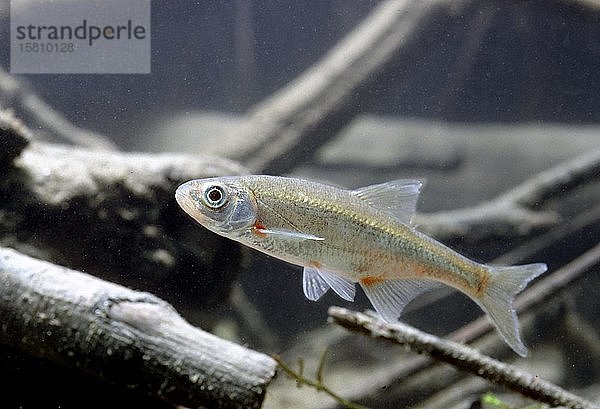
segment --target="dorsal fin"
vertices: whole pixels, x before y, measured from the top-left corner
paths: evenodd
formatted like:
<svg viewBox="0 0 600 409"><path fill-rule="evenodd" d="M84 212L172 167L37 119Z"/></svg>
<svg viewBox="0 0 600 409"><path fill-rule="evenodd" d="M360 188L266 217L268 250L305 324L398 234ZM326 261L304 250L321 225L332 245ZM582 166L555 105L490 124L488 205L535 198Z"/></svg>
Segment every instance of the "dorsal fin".
<svg viewBox="0 0 600 409"><path fill-rule="evenodd" d="M375 185L365 187L354 190L352 193L364 200L370 205L378 209L385 211L405 224L410 224L416 209L416 205L421 188L423 184L421 181L413 179L400 179L397 180Z"/></svg>

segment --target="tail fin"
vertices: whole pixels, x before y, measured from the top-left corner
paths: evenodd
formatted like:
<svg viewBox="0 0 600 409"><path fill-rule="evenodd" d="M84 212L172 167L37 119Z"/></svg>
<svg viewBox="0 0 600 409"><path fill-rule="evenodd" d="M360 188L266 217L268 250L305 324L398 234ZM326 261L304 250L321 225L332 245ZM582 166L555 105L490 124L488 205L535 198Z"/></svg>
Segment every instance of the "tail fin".
<svg viewBox="0 0 600 409"><path fill-rule="evenodd" d="M526 265L506 267L500 267L488 266L490 275L487 287L484 291L483 295L477 300L481 307L489 316L491 320L498 330L501 336L514 351L521 356L525 357L527 354L527 349L520 338L518 321L516 313L513 306L513 302L516 295L524 289L528 282L545 272L547 268L546 264L542 263L535 263Z"/></svg>

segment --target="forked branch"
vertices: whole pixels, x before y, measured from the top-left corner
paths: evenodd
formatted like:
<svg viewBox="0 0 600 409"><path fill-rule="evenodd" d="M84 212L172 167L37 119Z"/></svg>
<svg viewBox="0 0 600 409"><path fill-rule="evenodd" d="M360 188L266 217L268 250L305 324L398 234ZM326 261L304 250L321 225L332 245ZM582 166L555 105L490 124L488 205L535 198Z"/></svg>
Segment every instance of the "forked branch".
<svg viewBox="0 0 600 409"><path fill-rule="evenodd" d="M480 243L491 235L518 237L539 229L548 228L560 222L560 215L553 211L539 209L551 199L565 195L584 184L596 182L600 179L600 149L582 155L536 175L490 201L471 207L450 211L419 215L417 222L421 229L443 241L458 237L473 243Z"/></svg>

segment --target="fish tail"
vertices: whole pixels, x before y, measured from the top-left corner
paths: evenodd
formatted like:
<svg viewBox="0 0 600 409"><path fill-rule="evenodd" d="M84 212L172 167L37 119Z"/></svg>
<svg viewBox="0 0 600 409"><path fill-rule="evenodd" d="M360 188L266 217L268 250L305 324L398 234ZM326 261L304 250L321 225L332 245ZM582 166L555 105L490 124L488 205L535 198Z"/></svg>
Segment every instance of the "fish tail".
<svg viewBox="0 0 600 409"><path fill-rule="evenodd" d="M521 356L525 357L527 354L527 348L523 343L520 336L517 315L513 306L513 302L517 294L523 290L529 282L546 271L548 267L543 263L534 263L525 265L505 267L486 266L490 274L488 282L483 291L482 295L478 297L477 301L490 318L502 337L513 350Z"/></svg>

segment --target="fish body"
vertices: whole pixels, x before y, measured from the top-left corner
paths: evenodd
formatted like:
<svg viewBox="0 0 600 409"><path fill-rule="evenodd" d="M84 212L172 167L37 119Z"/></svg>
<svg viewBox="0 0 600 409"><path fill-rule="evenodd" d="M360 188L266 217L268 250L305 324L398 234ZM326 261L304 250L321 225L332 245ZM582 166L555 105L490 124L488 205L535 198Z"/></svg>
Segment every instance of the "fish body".
<svg viewBox="0 0 600 409"><path fill-rule="evenodd" d="M408 302L421 293L441 283L451 286L465 293L486 311L504 339L519 354L525 357L527 350L520 338L516 314L512 306L513 299L531 280L546 271L546 265L542 263L508 267L489 266L472 261L415 229L411 222L422 183L416 180L399 180L354 190L349 190L309 180L259 175L192 180L177 188L176 200L187 213L208 229L270 255L303 267L303 290L308 299L316 301L330 288L343 298L352 301L355 294L355 283L359 283L380 316L387 322L395 322Z"/></svg>

